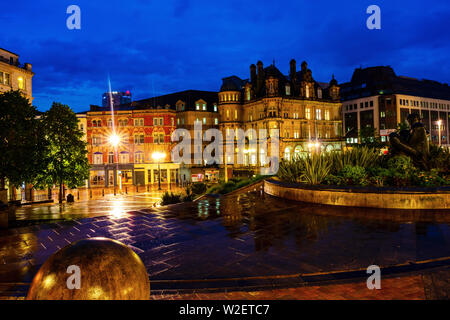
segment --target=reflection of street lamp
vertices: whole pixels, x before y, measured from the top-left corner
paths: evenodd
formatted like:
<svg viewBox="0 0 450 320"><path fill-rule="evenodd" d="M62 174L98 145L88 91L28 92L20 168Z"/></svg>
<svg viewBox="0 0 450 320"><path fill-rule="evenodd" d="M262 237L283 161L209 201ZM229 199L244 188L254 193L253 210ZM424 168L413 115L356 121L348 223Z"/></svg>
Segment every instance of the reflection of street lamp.
<svg viewBox="0 0 450 320"><path fill-rule="evenodd" d="M438 125L438 132L439 142L439 146L441 146L441 120L439 120L437 121Z"/></svg>
<svg viewBox="0 0 450 320"><path fill-rule="evenodd" d="M158 164L158 190L161 190L161 179L160 164L160 160L164 159L166 155L162 152L154 152L152 155L152 159L156 161Z"/></svg>

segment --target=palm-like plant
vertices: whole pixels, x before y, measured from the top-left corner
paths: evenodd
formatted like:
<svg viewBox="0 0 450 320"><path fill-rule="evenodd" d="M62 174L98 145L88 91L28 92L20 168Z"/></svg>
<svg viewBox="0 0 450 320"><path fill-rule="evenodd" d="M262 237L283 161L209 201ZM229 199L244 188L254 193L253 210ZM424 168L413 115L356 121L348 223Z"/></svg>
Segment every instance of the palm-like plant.
<svg viewBox="0 0 450 320"><path fill-rule="evenodd" d="M321 183L327 177L330 172L332 164L329 156L317 154L313 154L308 156L302 160L304 165L304 171L301 176L301 180L306 183L316 185Z"/></svg>

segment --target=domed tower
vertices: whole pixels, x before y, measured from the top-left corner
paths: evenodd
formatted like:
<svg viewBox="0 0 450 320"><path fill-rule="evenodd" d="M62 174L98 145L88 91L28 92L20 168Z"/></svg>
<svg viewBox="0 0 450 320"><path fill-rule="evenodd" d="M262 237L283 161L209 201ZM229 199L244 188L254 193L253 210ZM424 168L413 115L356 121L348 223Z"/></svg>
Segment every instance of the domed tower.
<svg viewBox="0 0 450 320"><path fill-rule="evenodd" d="M329 84L329 88L328 89L330 98L334 101L340 100L339 90L340 90L338 83L333 74L332 77L332 78Z"/></svg>
<svg viewBox="0 0 450 320"><path fill-rule="evenodd" d="M227 129L234 130L239 127L242 120L242 106L241 93L243 81L239 78L235 76L230 76L232 77L223 78L223 83L218 94L219 96L219 104L220 128L222 132L224 139L226 138L226 133Z"/></svg>

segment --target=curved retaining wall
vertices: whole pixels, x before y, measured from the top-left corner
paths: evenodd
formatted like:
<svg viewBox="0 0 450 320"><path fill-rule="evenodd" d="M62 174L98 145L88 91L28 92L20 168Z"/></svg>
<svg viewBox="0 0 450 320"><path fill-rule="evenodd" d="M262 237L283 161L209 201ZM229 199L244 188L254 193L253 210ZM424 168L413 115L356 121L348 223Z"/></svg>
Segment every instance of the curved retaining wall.
<svg viewBox="0 0 450 320"><path fill-rule="evenodd" d="M450 191L443 190L427 191L400 191L386 190L385 192L379 189L375 190L365 189L346 189L314 187L310 187L285 183L275 180L269 179L264 181L264 192L270 195L287 199L305 202L330 205L360 207L364 207L394 209L450 209Z"/></svg>

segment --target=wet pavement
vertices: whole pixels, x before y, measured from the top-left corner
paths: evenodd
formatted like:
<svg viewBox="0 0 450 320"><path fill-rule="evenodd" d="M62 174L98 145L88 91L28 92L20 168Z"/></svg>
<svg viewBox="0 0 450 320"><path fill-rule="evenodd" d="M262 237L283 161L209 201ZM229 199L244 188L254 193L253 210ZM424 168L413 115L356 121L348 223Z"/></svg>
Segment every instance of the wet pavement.
<svg viewBox="0 0 450 320"><path fill-rule="evenodd" d="M270 279L291 275L363 268L373 264L383 267L423 260L450 257L450 211L401 211L335 207L305 204L272 197L258 192L251 192L221 197L208 197L193 203L187 203L157 208L150 207L151 201L136 196L124 197L122 201L104 200L91 209L73 207L68 211L64 211L64 216L78 219L4 230L0 230L0 290L11 295L23 295L40 265L57 250L74 241L88 237L106 237L118 240L128 245L138 253L147 268L153 290L182 290L188 288L243 286L251 284L253 278ZM83 215L92 217L79 219Z"/></svg>

